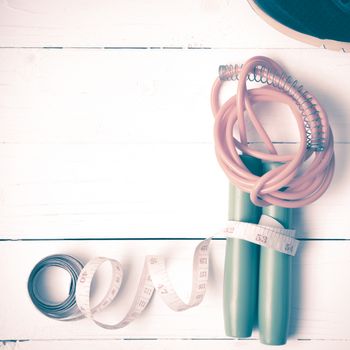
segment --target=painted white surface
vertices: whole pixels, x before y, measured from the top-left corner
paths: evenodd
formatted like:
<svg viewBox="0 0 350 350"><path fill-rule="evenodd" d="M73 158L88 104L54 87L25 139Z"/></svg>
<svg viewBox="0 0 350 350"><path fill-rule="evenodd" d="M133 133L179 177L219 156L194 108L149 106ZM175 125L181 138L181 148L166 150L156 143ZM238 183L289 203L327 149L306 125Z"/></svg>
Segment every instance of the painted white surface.
<svg viewBox="0 0 350 350"><path fill-rule="evenodd" d="M5 350L45 350L49 347L52 350L60 350L63 348L68 350L75 349L81 349L88 350L97 348L101 350L113 349L117 348L121 350L139 349L140 350L162 350L166 349L170 350L179 349L204 350L218 348L222 350L241 349L251 349L262 350L268 348L264 345L260 344L257 340L236 340L232 339L216 340L201 340L167 339L168 340L159 339L157 340L111 340L63 341L34 341L0 344L0 349ZM296 349L301 350L309 350L314 349L323 350L327 350L331 347L337 350L349 350L349 341L343 340L325 341L311 340L291 340L282 348L288 350Z"/></svg>
<svg viewBox="0 0 350 350"><path fill-rule="evenodd" d="M8 144L0 146L0 155L5 171L0 173L1 200L0 205L0 228L1 238L11 239L32 238L80 238L177 237L206 237L223 230L227 217L227 202L228 182L217 163L212 144ZM294 225L298 230L298 238L349 238L348 221L348 200L350 193L348 182L349 164L346 156L350 150L350 144L336 144L337 159L336 174L329 191L317 202L305 208L294 211Z"/></svg>
<svg viewBox="0 0 350 350"><path fill-rule="evenodd" d="M0 91L1 101L0 108L2 124L0 135L2 142L27 144L98 143L110 144L119 143L212 143L213 119L210 108L210 92L220 64L242 63L252 56L266 55L277 61L319 99L329 115L337 142L349 142L349 123L347 115L350 105L348 97L350 82L346 74L350 64L348 55L319 49L241 49L237 50L129 49L105 50L101 49L0 49ZM276 104L269 106L260 106L267 129L273 141L293 142L299 139L295 123L287 108ZM224 96L232 96L236 88L236 83L227 83ZM257 140L255 133L250 133L251 141Z"/></svg>
<svg viewBox="0 0 350 350"><path fill-rule="evenodd" d="M154 0L148 1L138 0L134 1L112 0L93 1L77 0L73 1L65 0L58 1L48 0L27 1L23 0L2 0L0 4L0 17L1 29L0 38L1 46L13 46L26 47L41 46L116 47L227 47L231 48L254 47L280 47L284 48L297 47L309 47L286 37L271 28L253 12L247 2L242 0L197 0L189 1L183 0L171 1Z"/></svg>
<svg viewBox="0 0 350 350"><path fill-rule="evenodd" d="M301 211L296 211L295 224L299 237L326 238L348 238L347 211L348 187L346 183L349 125L346 111L350 109L350 79L344 79L344 71L348 66L348 56L323 50L278 49L272 50L96 50L68 49L59 50L29 49L1 49L0 56L3 63L0 73L1 104L0 153L4 171L0 173L2 196L0 204L0 238L146 237L204 237L218 231L226 219L227 205L227 182L215 159L212 138L213 119L210 109L210 91L219 64L227 62L242 62L252 55L266 54L281 62L321 100L329 114L337 143L337 164L336 177L330 190L322 199ZM285 106L273 105L259 107L273 141L291 143L299 140L295 124ZM234 93L235 83L227 84L226 95ZM260 140L250 131L251 142Z"/></svg>
<svg viewBox="0 0 350 350"><path fill-rule="evenodd" d="M9 349L106 348L133 349L202 349L217 348L261 349L256 331L252 340L232 340L224 337L222 319L222 284L224 241L215 241L211 250L212 264L208 293L201 306L181 314L168 310L156 294L144 316L121 331L105 331L86 320L73 323L63 323L47 319L34 309L26 293L26 282L30 271L37 261L52 253L69 253L85 261L99 254L120 259L128 273L120 298L101 316L112 321L120 319L128 306L146 253L160 253L166 256L172 279L180 295L187 296L190 286L191 254L197 241L147 240L62 240L44 241L35 239L76 238L138 238L204 237L220 229L227 217L227 182L215 159L212 142L212 118L209 106L210 89L220 64L241 62L254 55L267 55L277 60L319 98L327 111L335 133L337 162L335 179L329 191L316 203L295 213L294 225L298 228L298 237L306 239L294 261L293 313L290 340L284 349L319 350L329 349L344 350L350 347L349 258L350 254L348 222L349 174L349 78L350 55L316 49L283 36L259 19L244 0L148 1L41 1L1 0L0 5L0 237L0 339L29 341L0 343L0 348ZM277 105L259 107L272 138L285 150L292 148L297 136L294 124L284 123L286 109ZM104 286L107 280L100 276L98 284ZM228 97L235 87L225 89ZM252 141L258 141L255 134L250 131ZM43 47L64 47L64 49L47 49Z"/></svg>

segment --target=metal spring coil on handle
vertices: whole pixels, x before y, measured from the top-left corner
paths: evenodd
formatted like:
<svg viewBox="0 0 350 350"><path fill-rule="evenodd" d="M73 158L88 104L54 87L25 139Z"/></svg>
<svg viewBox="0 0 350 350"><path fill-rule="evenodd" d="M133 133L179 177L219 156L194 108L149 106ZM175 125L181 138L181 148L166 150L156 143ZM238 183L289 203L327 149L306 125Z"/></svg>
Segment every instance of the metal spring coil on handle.
<svg viewBox="0 0 350 350"><path fill-rule="evenodd" d="M288 74L274 61L266 57L258 56L250 59L242 65L235 65L219 66L219 76L214 83L212 90L211 101L212 109L215 120L214 130L215 148L218 161L231 182L243 191L250 193L251 202L259 206L274 205L289 208L300 207L311 203L319 198L329 187L334 171L334 160L333 137L326 113L316 98ZM289 106L298 125L300 140L299 148L295 154L282 155L277 153L276 149L253 109L253 105L258 102L280 102ZM267 162L279 162L280 166L259 177L251 173L242 162L239 153L243 153ZM249 118L269 152L265 153L249 147L245 122L245 118ZM221 104L219 100L220 89L226 80L238 80L237 94ZM263 83L264 86L247 90L246 80ZM233 129L238 124L239 139L233 136ZM312 156L313 160L303 167L303 163Z"/></svg>
<svg viewBox="0 0 350 350"><path fill-rule="evenodd" d="M303 117L307 139L307 147L318 152L324 150L325 137L325 133L323 129L319 112L316 107L318 105L313 101L314 97L294 78L283 71L277 71L275 68L266 66L259 64L253 68L253 71L248 74L247 79L252 82L254 81L260 83L272 86L290 95L295 101ZM243 65L234 64L236 65L223 65L219 66L219 78L224 81L230 80L234 81L239 79L239 76L242 69Z"/></svg>

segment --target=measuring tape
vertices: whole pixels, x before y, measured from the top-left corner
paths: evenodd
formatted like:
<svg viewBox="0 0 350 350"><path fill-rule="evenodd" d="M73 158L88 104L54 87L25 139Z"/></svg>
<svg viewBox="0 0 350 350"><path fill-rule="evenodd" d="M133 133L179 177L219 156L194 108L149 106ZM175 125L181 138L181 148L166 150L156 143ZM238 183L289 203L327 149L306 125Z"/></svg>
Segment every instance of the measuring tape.
<svg viewBox="0 0 350 350"><path fill-rule="evenodd" d="M64 321L81 319L85 317L90 319L99 326L106 329L117 329L125 327L141 315L151 299L155 290L169 308L175 311L183 311L198 305L202 302L207 288L209 265L209 246L213 237L222 236L222 232L200 242L195 249L192 268L192 290L188 303L184 302L177 294L168 275L164 257L157 255L150 255L146 256L141 276L131 307L125 316L119 323L109 324L98 321L95 315L104 309L112 302L119 292L123 278L123 269L119 261L103 257L97 257L91 260L84 266L74 257L67 255L54 255L46 257L36 265L29 276L28 285L28 292L36 308L44 314L49 317ZM223 232L226 237L244 239L263 246L294 256L299 243L295 238L295 231L285 229L274 218L262 215L259 225L233 221L229 221ZM68 297L62 302L54 304L49 304L41 299L38 290L38 273L51 266L55 266L65 270L70 274L71 280ZM96 306L92 307L90 293L92 280L99 267L105 263L109 263L113 269L109 287L103 298Z"/></svg>
<svg viewBox="0 0 350 350"><path fill-rule="evenodd" d="M228 221L227 225L224 231L227 237L231 237L243 239L262 246L293 256L295 255L299 244L299 241L295 239L296 230L286 229L275 219L267 215L262 215L259 222L259 225L236 221Z"/></svg>

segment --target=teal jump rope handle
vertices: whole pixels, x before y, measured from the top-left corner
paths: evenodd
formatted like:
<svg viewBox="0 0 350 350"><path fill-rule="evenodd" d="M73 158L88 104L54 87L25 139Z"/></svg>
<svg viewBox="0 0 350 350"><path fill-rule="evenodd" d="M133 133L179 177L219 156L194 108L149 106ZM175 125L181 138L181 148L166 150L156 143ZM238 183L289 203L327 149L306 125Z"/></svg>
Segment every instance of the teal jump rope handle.
<svg viewBox="0 0 350 350"><path fill-rule="evenodd" d="M227 238L226 245L224 275L223 304L225 331L227 336L243 338L251 336L257 313L258 276L259 252L259 246L244 240L233 238ZM257 223L261 215L261 208L254 205L250 200L249 194L240 190L232 184L230 184L229 191L229 220L239 221L253 223ZM241 156L241 159L250 171L257 175L261 175L261 161L249 156Z"/></svg>
<svg viewBox="0 0 350 350"><path fill-rule="evenodd" d="M269 248L261 247L260 254L259 290L258 309L258 322L261 342L268 345L282 345L287 342L291 303L291 282L292 256L282 253ZM274 206L268 206L263 208L262 213L275 219L286 228L290 228L291 220L291 209ZM263 171L266 172L272 168L281 165L274 163L263 163Z"/></svg>

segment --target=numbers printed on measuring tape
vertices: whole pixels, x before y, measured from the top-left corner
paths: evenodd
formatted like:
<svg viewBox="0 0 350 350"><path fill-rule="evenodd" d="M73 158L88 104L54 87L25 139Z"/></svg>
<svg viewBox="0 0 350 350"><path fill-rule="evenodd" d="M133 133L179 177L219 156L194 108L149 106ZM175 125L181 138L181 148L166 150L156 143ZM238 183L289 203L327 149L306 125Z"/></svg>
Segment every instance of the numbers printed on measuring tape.
<svg viewBox="0 0 350 350"><path fill-rule="evenodd" d="M161 293L159 294L167 294L168 292L165 286L161 284L157 286L157 290Z"/></svg>
<svg viewBox="0 0 350 350"><path fill-rule="evenodd" d="M270 248L279 252L294 256L296 253L299 242L294 238L295 234L295 230L285 229L278 221L264 215L262 215L260 223L256 224L234 221L229 221L226 228L224 229L224 233L229 237L237 238L249 241L267 248ZM264 225L266 221L270 225Z"/></svg>
<svg viewBox="0 0 350 350"><path fill-rule="evenodd" d="M256 239L256 242L267 243L267 241L268 237L264 235L258 233L256 236L255 241Z"/></svg>
<svg viewBox="0 0 350 350"><path fill-rule="evenodd" d="M294 247L292 243L286 243L284 248L285 252L289 252L290 253L292 252Z"/></svg>
<svg viewBox="0 0 350 350"><path fill-rule="evenodd" d="M208 260L207 258L200 258L199 263L202 265L207 264Z"/></svg>
<svg viewBox="0 0 350 350"><path fill-rule="evenodd" d="M207 277L207 271L200 271L199 276L200 278L204 278Z"/></svg>
<svg viewBox="0 0 350 350"><path fill-rule="evenodd" d="M191 297L188 303L183 302L176 292L170 281L166 270L165 259L161 256L154 255L146 257L144 268L133 304L126 317L118 324L109 327L121 328L127 325L133 320L139 316L147 305L155 290L157 290L158 294L168 306L175 311L183 311L200 304L204 297L207 288L209 259L209 248L211 237L199 243L195 250L193 261L193 279ZM276 222L276 227L271 227L260 225L230 221L224 232L229 237L235 237L252 241L253 242L292 255L296 252L297 242L292 236L296 233L292 230L286 230ZM118 287L112 289L113 298L119 289L122 277L121 264L116 264L114 270L119 272L115 278L115 282ZM90 309L86 307L87 299L84 304L80 302L81 295L77 293L78 304L83 314L93 319L93 312L89 313ZM79 282L83 286L87 277L92 272L83 270ZM111 302L109 296L106 303L107 305ZM89 277L87 282L91 281L91 277ZM96 266L93 272L96 272Z"/></svg>
<svg viewBox="0 0 350 350"><path fill-rule="evenodd" d="M202 290L206 288L206 284L204 283L202 283L198 285L198 290Z"/></svg>
<svg viewBox="0 0 350 350"><path fill-rule="evenodd" d="M59 308L59 314L55 315L46 311L45 305L36 302L31 293L31 297L37 308L48 316L63 320L73 320L85 317L89 318L99 326L108 329L118 329L124 327L141 315L152 297L155 290L169 308L175 311L183 311L198 305L202 302L206 292L209 272L209 247L212 237L200 242L195 249L193 261L192 289L190 299L186 304L177 294L168 276L164 257L157 255L146 256L140 280L131 306L125 317L119 322L115 324L106 324L96 320L95 314L109 306L119 292L123 278L122 266L117 260L100 257L92 259L83 267L79 261L72 257L63 255L48 257L39 262L33 271L40 269L40 263L52 259L53 263L61 262L65 269L70 264L75 264L76 273L70 276L75 287L73 305L69 304L67 310ZM299 243L294 237L295 231L288 230L270 220L269 226L230 221L223 231L227 237L234 237L247 240L276 250L294 256ZM112 276L108 291L104 297L93 309L90 303L90 291L93 278L100 266L108 261L112 267ZM31 279L32 273L28 285L32 288L36 287Z"/></svg>
<svg viewBox="0 0 350 350"><path fill-rule="evenodd" d="M151 288L145 287L143 292L147 295L150 295L153 291Z"/></svg>

